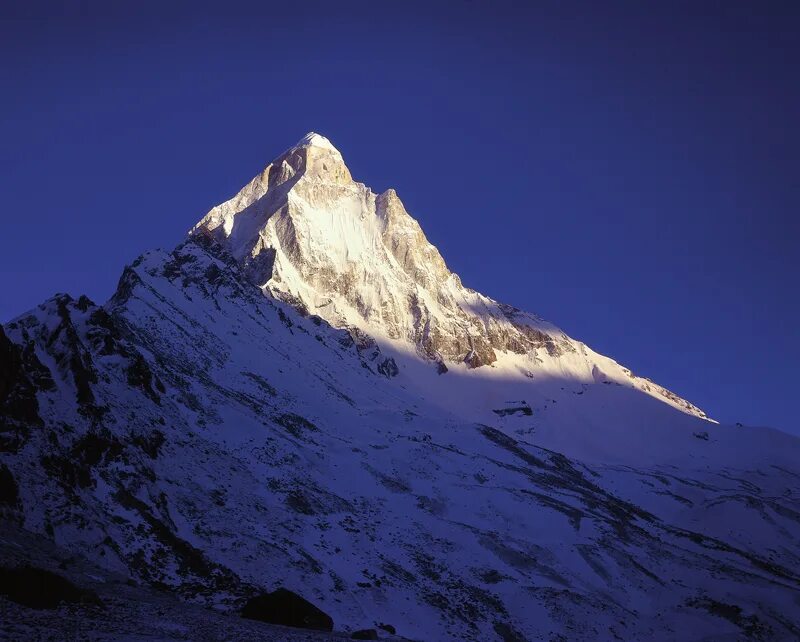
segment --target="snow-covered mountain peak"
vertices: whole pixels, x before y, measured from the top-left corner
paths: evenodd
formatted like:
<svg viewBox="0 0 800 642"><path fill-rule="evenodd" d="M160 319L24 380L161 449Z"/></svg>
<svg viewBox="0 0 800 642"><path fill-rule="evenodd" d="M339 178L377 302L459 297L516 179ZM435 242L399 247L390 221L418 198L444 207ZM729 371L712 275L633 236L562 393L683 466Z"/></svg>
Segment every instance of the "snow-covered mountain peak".
<svg viewBox="0 0 800 642"><path fill-rule="evenodd" d="M368 186L354 181L339 151L325 138L312 132L270 164L230 200L212 209L191 232L213 236L239 261L249 279L269 296L288 302L305 312L317 315L335 327L356 330L373 338L387 350L411 351L442 373L450 369L473 370L488 366L501 370L509 380L556 379L582 383L612 382L637 388L689 413L705 416L699 409L662 388L635 376L611 359L598 355L553 325L463 286L459 277L448 269L439 251L428 240L418 222L407 211L393 188L377 195Z"/></svg>
<svg viewBox="0 0 800 642"><path fill-rule="evenodd" d="M322 148L341 154L332 144L329 139L313 131L305 135L298 143L295 147L307 147L305 146Z"/></svg>
<svg viewBox="0 0 800 642"><path fill-rule="evenodd" d="M234 614L282 588L297 594L335 621L335 640L368 627L407 639L477 642L544 639L605 640L798 639L800 592L800 440L774 430L712 424L692 405L574 340L549 323L462 286L392 189L379 195L351 179L339 153L315 142L288 149L229 201L213 209L173 251L149 250L124 269L114 296L103 305L62 293L0 328L0 576L24 564L70 574L78 587L96 587L104 604L63 605L46 620L0 589L1 629L9 639L40 639L30 624L36 620L49 640L75 636L75 624L103 618L100 637L217 638L200 610L171 621L163 590ZM269 632L230 625L223 638L273 639ZM158 596L138 593L137 582L159 588ZM56 560L41 543L63 548Z"/></svg>
<svg viewBox="0 0 800 642"><path fill-rule="evenodd" d="M352 178L341 154L326 137L314 132L309 132L300 141L271 163L269 167L276 167L278 175L288 179L297 178L312 179L316 182L326 182L344 184L352 182Z"/></svg>

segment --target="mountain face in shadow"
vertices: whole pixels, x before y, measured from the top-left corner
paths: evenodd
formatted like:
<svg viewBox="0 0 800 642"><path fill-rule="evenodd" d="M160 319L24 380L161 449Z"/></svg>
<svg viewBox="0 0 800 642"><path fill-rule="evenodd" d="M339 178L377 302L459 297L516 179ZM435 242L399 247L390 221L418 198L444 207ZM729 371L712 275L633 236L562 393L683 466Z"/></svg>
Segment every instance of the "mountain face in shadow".
<svg viewBox="0 0 800 642"><path fill-rule="evenodd" d="M312 133L273 162L231 200L211 210L174 251L148 251L123 270L117 290L105 305L60 294L4 326L0 335L0 512L5 522L111 573L232 614L259 597L286 589L332 620L335 631L374 630L420 640L636 639L790 639L800 634L796 605L800 596L800 440L777 431L715 424L696 407L572 339L551 324L470 290L451 272L392 190L378 196L352 179L339 152L325 138Z"/></svg>

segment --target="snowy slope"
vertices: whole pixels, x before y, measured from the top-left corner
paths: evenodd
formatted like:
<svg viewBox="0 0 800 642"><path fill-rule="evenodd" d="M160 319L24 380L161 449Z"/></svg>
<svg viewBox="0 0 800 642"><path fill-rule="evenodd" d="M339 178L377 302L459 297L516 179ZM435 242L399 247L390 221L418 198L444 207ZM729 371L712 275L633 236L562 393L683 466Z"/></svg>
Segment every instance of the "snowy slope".
<svg viewBox="0 0 800 642"><path fill-rule="evenodd" d="M683 639L794 639L800 635L800 496L800 440L777 431L718 425L691 407L562 334L553 326L465 289L418 237L402 252L361 204L380 200L352 181L333 146L312 135L279 159L230 203L216 208L175 251L149 251L124 270L116 294L103 306L61 294L3 327L0 336L0 445L3 516L93 563L203 604L234 611L252 593L287 586L331 614L340 632L391 623L402 636L420 640ZM481 343L492 363L479 364L461 349ZM407 308L412 294L426 307ZM378 312L373 304L384 295L388 304ZM479 313L464 300L484 302ZM425 272L406 279L413 265Z"/></svg>

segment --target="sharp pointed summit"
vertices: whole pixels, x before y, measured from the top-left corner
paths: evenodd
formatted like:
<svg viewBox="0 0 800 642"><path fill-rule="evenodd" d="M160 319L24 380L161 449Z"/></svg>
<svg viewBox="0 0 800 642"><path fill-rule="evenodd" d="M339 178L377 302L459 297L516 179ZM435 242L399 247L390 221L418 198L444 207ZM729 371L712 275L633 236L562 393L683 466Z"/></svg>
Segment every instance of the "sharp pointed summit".
<svg viewBox="0 0 800 642"><path fill-rule="evenodd" d="M338 149L335 148L329 139L313 131L306 134L295 146L296 147L312 146L327 149L334 152L339 153Z"/></svg>
<svg viewBox="0 0 800 642"><path fill-rule="evenodd" d="M438 249L429 242L418 222L407 211L393 188L379 195L363 184L353 180L337 149L325 137L312 132L275 160L232 199L212 209L192 230L212 234L236 257L253 283L266 293L323 318L337 328L354 329L382 345L399 350L410 348L437 369L490 367L512 378L546 378L568 372L575 380L588 383L601 378L643 391L690 414L706 417L700 409L650 381L634 376L629 370L572 339L554 325L463 286L460 278L449 270Z"/></svg>

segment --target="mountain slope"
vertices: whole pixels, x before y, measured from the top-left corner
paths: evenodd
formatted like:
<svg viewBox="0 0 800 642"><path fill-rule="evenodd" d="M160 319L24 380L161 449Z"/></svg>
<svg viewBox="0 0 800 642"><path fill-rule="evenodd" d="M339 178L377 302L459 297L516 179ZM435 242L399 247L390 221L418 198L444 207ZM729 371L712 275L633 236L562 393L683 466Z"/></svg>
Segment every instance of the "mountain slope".
<svg viewBox="0 0 800 642"><path fill-rule="evenodd" d="M421 291L424 277L404 281L397 262L357 274L391 244L364 244L358 262L346 260L324 273L308 256L317 243L296 243L296 252L285 253L292 230L316 221L307 210L294 210L292 188L323 194L329 181L306 184L297 171L280 185L252 185L240 205L217 208L173 252L149 251L124 270L117 291L104 306L60 294L5 326L0 337L0 432L3 517L106 569L199 603L233 611L256 592L286 586L330 613L341 632L391 623L400 635L421 640L649 639L793 639L799 635L800 561L799 441L778 431L717 425L660 392L529 314L522 325L549 337L519 353L491 344L493 333L479 334L496 358L483 366L445 347L471 340L463 325L480 317L442 295L426 308L428 337L450 336L455 343L417 342L415 323L397 288ZM390 316L404 333L392 338L387 315L356 314L339 279L353 273L364 301L377 292L398 303ZM312 138L287 153L313 156L301 166L344 179L346 168L331 163L334 152ZM444 267L427 264L432 249L413 247L422 265L456 295L471 296ZM482 325L509 329L507 315ZM280 229L276 216L298 219ZM325 287L332 304L319 305ZM261 283L266 266L275 280ZM321 199L312 216L326 211Z"/></svg>

